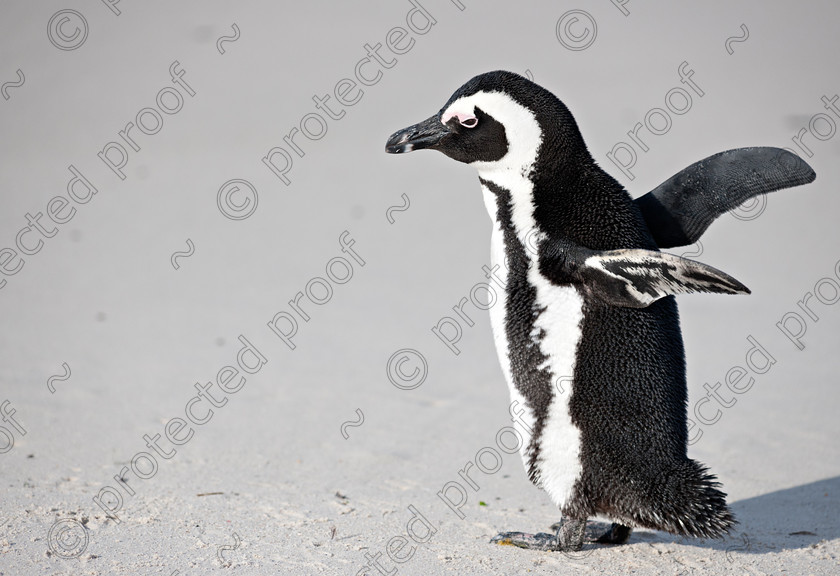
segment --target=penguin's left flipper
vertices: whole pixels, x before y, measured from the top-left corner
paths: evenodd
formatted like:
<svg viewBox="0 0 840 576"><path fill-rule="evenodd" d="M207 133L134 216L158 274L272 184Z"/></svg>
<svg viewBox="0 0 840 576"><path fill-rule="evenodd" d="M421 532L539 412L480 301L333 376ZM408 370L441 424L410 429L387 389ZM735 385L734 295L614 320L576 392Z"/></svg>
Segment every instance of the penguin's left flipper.
<svg viewBox="0 0 840 576"><path fill-rule="evenodd" d="M783 149L768 147L753 147L729 150L708 157L687 167L635 201L655 241L661 249L688 245L696 242L717 217L735 208L756 195L812 182L816 177L814 169L799 157Z"/></svg>
<svg viewBox="0 0 840 576"><path fill-rule="evenodd" d="M698 292L733 294L750 294L749 289L733 277L708 265L667 253L641 249L626 249L607 251L599 251L557 244L547 247L544 243L540 250L540 272L558 284L572 284L580 286L583 292L610 305L621 307L642 308L668 295Z"/></svg>

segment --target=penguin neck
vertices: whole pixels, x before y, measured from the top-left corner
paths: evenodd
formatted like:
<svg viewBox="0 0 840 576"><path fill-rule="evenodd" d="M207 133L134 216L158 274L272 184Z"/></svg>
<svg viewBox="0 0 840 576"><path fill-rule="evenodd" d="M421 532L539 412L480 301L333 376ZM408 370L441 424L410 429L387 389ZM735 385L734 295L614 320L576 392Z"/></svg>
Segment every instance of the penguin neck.
<svg viewBox="0 0 840 576"><path fill-rule="evenodd" d="M534 183L530 176L533 164L525 164L518 167L481 167L478 171L484 193L485 205L494 224L494 228L498 228L500 223L500 216L503 212L507 215L503 220L521 244L526 245L535 235L540 238L543 234L534 217Z"/></svg>
<svg viewBox="0 0 840 576"><path fill-rule="evenodd" d="M496 221L500 202L510 203L505 208L509 212L516 236L523 245L546 237L571 239L581 242L577 229L588 230L595 226L598 210L591 214L585 209L589 205L601 206L617 199L604 199L597 196L612 196L620 200L626 193L620 185L594 165L594 160L587 155L574 161L568 160L549 161L541 156L538 162L531 161L516 165L485 165L478 168L479 177L485 190L493 192L489 196L485 193L485 205L492 220ZM593 174L597 178L599 172L607 179L603 182L593 182ZM506 191L504 195L497 194L499 189Z"/></svg>

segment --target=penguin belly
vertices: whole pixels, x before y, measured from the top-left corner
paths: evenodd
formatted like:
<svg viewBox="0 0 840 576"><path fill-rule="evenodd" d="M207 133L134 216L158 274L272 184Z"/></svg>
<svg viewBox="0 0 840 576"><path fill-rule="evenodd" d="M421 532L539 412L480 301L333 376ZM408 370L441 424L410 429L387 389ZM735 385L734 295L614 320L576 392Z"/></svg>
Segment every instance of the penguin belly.
<svg viewBox="0 0 840 576"><path fill-rule="evenodd" d="M562 510L572 494L572 489L582 473L581 452L581 431L572 421L569 402L575 377L576 352L581 336L580 324L583 316L583 300L577 289L571 286L552 286L537 273L537 262L533 262L530 271L531 280L537 287L537 302L541 311L535 319L532 335L546 359L537 369L548 371L552 389L552 394L545 421L538 439L539 451L537 462L540 485Z"/></svg>
<svg viewBox="0 0 840 576"><path fill-rule="evenodd" d="M580 327L583 315L583 299L575 287L553 285L539 274L536 256L494 219L491 246L491 264L505 287L490 314L495 343L502 370L509 387L513 411L523 412L514 425L524 438L520 454L533 483L546 491L561 510L571 497L573 488L581 475L581 432L572 422L569 406L575 367L575 356L581 333Z"/></svg>

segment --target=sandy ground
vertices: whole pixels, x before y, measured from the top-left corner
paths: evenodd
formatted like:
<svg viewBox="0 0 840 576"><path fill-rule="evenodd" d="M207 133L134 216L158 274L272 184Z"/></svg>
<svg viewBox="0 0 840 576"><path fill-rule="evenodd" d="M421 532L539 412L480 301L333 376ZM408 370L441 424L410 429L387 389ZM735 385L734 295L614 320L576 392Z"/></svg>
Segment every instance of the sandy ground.
<svg viewBox="0 0 840 576"><path fill-rule="evenodd" d="M840 281L838 121L827 105L837 93L838 8L828 0L801 7L779 2L629 3L572 3L402 2L327 3L209 2L5 2L0 9L0 135L0 281L0 483L0 574L434 574L836 574L840 569L840 462L837 385ZM493 348L487 313L468 301L460 321L452 309L485 278L490 228L474 171L431 152L392 157L382 151L389 133L430 116L468 77L497 67L529 74L567 102L598 162L638 196L695 160L725 149L753 145L788 146L807 156L819 177L809 186L777 193L713 224L700 245L677 250L733 274L753 290L751 297L684 296L679 299L689 367L690 412L701 414L689 452L718 474L740 523L725 541L703 541L638 530L624 547L586 547L580 554L536 553L487 543L500 530L546 531L560 517L546 495L529 484L517 454L506 454L498 433L510 424L507 390ZM703 93L664 130L663 111L686 61ZM716 405L698 404L711 386L735 375L753 384ZM460 340L448 348L431 330L447 317L459 323ZM620 142L635 148L636 164L623 172L607 156ZM645 152L626 133L647 118L661 134L645 133ZM360 63L368 85L350 84Z"/></svg>

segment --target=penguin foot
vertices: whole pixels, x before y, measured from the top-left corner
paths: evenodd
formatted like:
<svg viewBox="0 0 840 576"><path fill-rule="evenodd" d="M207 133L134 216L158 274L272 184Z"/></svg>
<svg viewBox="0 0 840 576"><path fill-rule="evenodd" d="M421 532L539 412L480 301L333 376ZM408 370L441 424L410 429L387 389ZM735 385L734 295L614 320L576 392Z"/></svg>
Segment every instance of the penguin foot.
<svg viewBox="0 0 840 576"><path fill-rule="evenodd" d="M616 523L612 523L611 527L603 534L601 536L594 540L594 542L602 544L613 544L617 545L626 543L632 532L632 528L627 526Z"/></svg>
<svg viewBox="0 0 840 576"><path fill-rule="evenodd" d="M531 534L520 532L503 532L492 538L490 542L501 545L510 545L532 550L549 551L580 551L583 545L586 525L586 520L567 520L558 525L556 534L541 533Z"/></svg>
<svg viewBox="0 0 840 576"><path fill-rule="evenodd" d="M531 550L550 551L554 551L558 550L558 540L556 535L545 533L530 534L521 532L503 532L492 538L490 542L501 545L509 545Z"/></svg>
<svg viewBox="0 0 840 576"><path fill-rule="evenodd" d="M615 545L627 543L632 532L633 528L617 523L612 523L609 529L598 537L594 537L595 532L591 525L588 531L586 541L601 544L610 544ZM557 532L562 526L563 522L558 522L551 525L550 529Z"/></svg>

